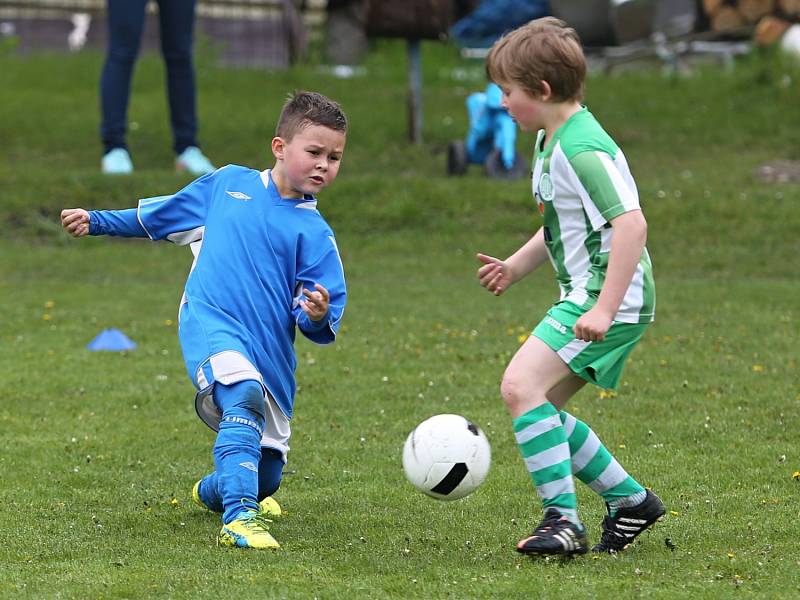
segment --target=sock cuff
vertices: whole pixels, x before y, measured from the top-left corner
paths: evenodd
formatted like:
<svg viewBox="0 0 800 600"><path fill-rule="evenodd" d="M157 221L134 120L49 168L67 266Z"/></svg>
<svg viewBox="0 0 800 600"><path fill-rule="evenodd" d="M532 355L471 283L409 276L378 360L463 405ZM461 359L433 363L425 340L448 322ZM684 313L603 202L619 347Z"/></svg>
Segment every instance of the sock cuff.
<svg viewBox="0 0 800 600"><path fill-rule="evenodd" d="M513 427L515 432L519 432L526 427L532 424L551 417L559 415L557 410L550 401L545 403L513 419Z"/></svg>

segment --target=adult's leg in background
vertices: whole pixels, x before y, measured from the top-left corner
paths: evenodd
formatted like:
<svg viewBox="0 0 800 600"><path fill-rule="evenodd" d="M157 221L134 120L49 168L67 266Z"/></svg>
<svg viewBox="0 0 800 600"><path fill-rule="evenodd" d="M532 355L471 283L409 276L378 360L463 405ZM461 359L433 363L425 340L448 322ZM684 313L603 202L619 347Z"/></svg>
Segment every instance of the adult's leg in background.
<svg viewBox="0 0 800 600"><path fill-rule="evenodd" d="M126 148L125 136L132 75L139 49L144 25L146 0L107 0L107 11L108 43L106 58L100 82L101 120L101 139L106 153L115 148Z"/></svg>
<svg viewBox="0 0 800 600"><path fill-rule="evenodd" d="M193 40L196 0L158 0L159 10L161 48L166 67L166 75L171 124L174 140L173 148L176 154L180 154L188 147L197 145L196 85L193 61Z"/></svg>

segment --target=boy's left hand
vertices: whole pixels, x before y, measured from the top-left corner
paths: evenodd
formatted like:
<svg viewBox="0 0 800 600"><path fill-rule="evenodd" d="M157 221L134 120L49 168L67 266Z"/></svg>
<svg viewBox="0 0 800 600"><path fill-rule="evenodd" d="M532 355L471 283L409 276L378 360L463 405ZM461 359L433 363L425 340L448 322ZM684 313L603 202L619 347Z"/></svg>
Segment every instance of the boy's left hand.
<svg viewBox="0 0 800 600"><path fill-rule="evenodd" d="M328 290L318 282L314 286L317 291L312 291L308 289L304 288L303 293L307 297L299 302L301 308L308 316L311 321L320 321L327 315L330 297Z"/></svg>
<svg viewBox="0 0 800 600"><path fill-rule="evenodd" d="M576 338L588 342L603 341L613 321L613 315L611 316L595 306L580 317L576 322L573 329Z"/></svg>

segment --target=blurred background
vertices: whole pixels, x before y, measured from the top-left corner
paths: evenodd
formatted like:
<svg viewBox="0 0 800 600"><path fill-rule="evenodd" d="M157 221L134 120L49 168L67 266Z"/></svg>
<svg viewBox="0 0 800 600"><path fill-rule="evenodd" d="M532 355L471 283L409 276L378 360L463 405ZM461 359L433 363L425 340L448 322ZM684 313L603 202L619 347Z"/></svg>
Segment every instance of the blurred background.
<svg viewBox="0 0 800 600"><path fill-rule="evenodd" d="M194 43L199 133L203 151L216 166L232 163L263 169L273 164L269 145L280 109L291 90L312 88L339 101L349 117L347 148L337 182L320 195L320 210L334 229L347 274L349 299L340 341L324 349L298 339L298 395L291 460L279 502L290 512L278 535L289 550L273 562L216 549L211 519L191 508L190 487L210 463L210 431L196 419L176 337L176 310L192 257L187 250L141 240L69 239L58 222L61 208L113 209L135 206L138 198L173 193L194 178L175 165L156 2L149 4L126 120L132 175L102 174L100 87L108 38L106 3L99 0L0 0L0 359L6 383L0 409L0 566L0 598L245 598L258 592L274 598L566 598L722 598L733 597L796 598L800 589L795 523L800 475L800 395L797 350L800 236L800 81L798 0L482 0L202 0L197 3ZM528 180L534 134L518 135L486 78L483 57L499 34L546 13L561 17L580 32L589 62L586 104L626 154L648 222L648 243L658 287L658 318L635 352L617 392L585 388L573 407L670 506L666 521L630 555L558 565L516 560L508 543L531 518L531 493L497 388L504 367L557 294L552 272L545 267L498 299L482 291L475 277L477 251L508 257L539 225ZM493 469L481 490L456 506L427 503L403 479L399 453L407 433L427 415L461 413L480 424L492 442ZM120 330L138 345L132 352L89 352L87 342L109 327ZM586 522L596 529L605 509L582 489Z"/></svg>
<svg viewBox="0 0 800 600"><path fill-rule="evenodd" d="M500 34L533 18L551 14L563 19L577 30L590 54L602 54L603 47L634 46L680 40L689 45L666 49L676 52L736 52L731 46L702 44L692 46L692 42L728 42L741 39L762 44L783 43L788 49L798 44L795 33L790 31L800 15L800 0L409 0L402 2L386 0L200 0L197 4L197 31L221 47L219 62L232 66L257 66L284 68L309 57L309 46L318 45L326 62L341 65L357 65L368 51L370 39L382 36L423 39L451 39L468 53L479 54L479 49L488 47ZM15 38L20 54L39 50L78 51L84 48L103 48L106 41L105 0L0 0L0 36ZM157 2L150 3L144 48L157 48Z"/></svg>

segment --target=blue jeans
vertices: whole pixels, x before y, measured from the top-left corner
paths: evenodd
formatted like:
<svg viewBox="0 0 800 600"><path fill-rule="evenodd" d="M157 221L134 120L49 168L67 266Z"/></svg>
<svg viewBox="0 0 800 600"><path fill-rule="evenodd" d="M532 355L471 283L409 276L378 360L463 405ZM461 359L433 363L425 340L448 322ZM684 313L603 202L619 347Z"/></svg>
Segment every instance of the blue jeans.
<svg viewBox="0 0 800 600"><path fill-rule="evenodd" d="M108 41L107 53L100 84L101 108L102 112L101 137L106 152L116 148L127 148L125 139L132 74L139 50L145 19L145 10L148 0L107 0ZM195 10L196 0L158 0L160 28L161 50L165 62L171 124L174 140L174 150L178 155L190 146L197 146L196 91L192 53Z"/></svg>

